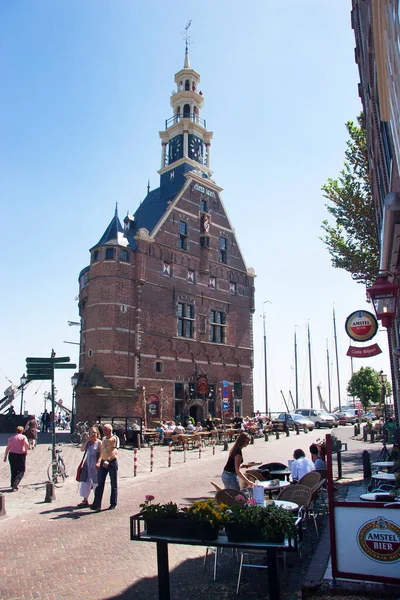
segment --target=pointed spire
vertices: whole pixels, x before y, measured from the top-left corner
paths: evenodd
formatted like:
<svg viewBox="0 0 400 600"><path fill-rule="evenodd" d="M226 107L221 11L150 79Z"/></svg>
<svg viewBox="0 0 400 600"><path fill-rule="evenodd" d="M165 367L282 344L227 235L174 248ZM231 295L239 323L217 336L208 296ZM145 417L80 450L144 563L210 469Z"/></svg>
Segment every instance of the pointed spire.
<svg viewBox="0 0 400 600"><path fill-rule="evenodd" d="M115 214L114 217L118 218L118 202L116 202L115 210Z"/></svg>
<svg viewBox="0 0 400 600"><path fill-rule="evenodd" d="M97 244L97 246L107 244L120 244L120 234L123 234L123 229L119 220L118 215L118 203L116 203L115 214L108 226L103 235Z"/></svg>
<svg viewBox="0 0 400 600"><path fill-rule="evenodd" d="M185 54L184 67L185 69L189 69L191 68L189 55L188 51L188 47L186 45Z"/></svg>
<svg viewBox="0 0 400 600"><path fill-rule="evenodd" d="M150 191L150 181L148 177L147 192L148 195Z"/></svg>

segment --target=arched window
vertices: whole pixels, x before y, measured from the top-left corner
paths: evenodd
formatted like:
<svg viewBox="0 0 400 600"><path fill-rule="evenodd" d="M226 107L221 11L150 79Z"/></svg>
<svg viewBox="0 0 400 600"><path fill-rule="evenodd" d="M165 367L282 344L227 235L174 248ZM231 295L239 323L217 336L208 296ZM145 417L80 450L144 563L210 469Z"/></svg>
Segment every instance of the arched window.
<svg viewBox="0 0 400 600"><path fill-rule="evenodd" d="M198 122L198 108L196 107L194 107L193 112L193 122Z"/></svg>
<svg viewBox="0 0 400 600"><path fill-rule="evenodd" d="M185 80L185 91L190 91L190 82L189 80Z"/></svg>
<svg viewBox="0 0 400 600"><path fill-rule="evenodd" d="M180 106L178 106L176 112L176 117L175 121L178 122L180 121Z"/></svg>
<svg viewBox="0 0 400 600"><path fill-rule="evenodd" d="M183 117L186 118L190 118L190 106L189 104L185 104L183 110Z"/></svg>

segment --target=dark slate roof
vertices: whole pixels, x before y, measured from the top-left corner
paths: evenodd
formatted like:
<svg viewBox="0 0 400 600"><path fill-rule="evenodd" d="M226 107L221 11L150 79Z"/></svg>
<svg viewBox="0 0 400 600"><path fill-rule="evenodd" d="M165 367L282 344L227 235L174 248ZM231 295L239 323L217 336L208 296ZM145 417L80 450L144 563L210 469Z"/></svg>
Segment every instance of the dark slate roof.
<svg viewBox="0 0 400 600"><path fill-rule="evenodd" d="M168 201L173 199L174 195L168 198L160 199L160 188L155 189L150 191L145 198L136 211L134 215L136 223L136 229L145 228L151 233L157 223L165 212L168 207Z"/></svg>
<svg viewBox="0 0 400 600"><path fill-rule="evenodd" d="M124 235L124 230L122 226L118 217L117 207L116 207L114 216L98 243L92 248L102 245L115 245L126 246L128 245L128 241Z"/></svg>

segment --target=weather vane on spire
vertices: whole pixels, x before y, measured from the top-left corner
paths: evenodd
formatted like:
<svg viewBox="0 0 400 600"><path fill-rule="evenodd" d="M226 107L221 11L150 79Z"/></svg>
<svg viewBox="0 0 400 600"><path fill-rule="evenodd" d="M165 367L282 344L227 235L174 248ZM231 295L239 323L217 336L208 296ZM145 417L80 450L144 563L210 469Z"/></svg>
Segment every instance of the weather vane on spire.
<svg viewBox="0 0 400 600"><path fill-rule="evenodd" d="M192 41L189 35L188 34L188 29L190 28L192 21L193 20L189 20L186 25L183 32L182 31L182 35L185 41L186 47L185 46L186 54L188 51L188 45L192 43Z"/></svg>

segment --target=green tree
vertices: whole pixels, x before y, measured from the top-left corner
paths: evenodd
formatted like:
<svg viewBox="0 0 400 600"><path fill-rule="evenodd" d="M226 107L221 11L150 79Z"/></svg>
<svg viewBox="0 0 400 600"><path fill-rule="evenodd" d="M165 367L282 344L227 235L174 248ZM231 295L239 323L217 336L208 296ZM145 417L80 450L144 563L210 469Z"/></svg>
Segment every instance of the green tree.
<svg viewBox="0 0 400 600"><path fill-rule="evenodd" d="M347 143L344 166L337 179L329 179L321 188L329 202L326 206L329 214L333 217L336 224L332 225L327 219L322 222L322 228L326 234L320 238L325 243L331 257L333 266L350 272L353 278L359 282L368 285L375 279L379 269L379 241L374 208L370 185L366 138L365 130L362 125L362 113L357 118L358 126L351 121L346 122L346 128L350 137Z"/></svg>
<svg viewBox="0 0 400 600"><path fill-rule="evenodd" d="M370 404L376 404L380 402L381 394L381 384L378 379L379 373L371 367L362 367L359 371L353 374L348 384L347 391L349 395L357 398L360 400L365 411L367 411Z"/></svg>

